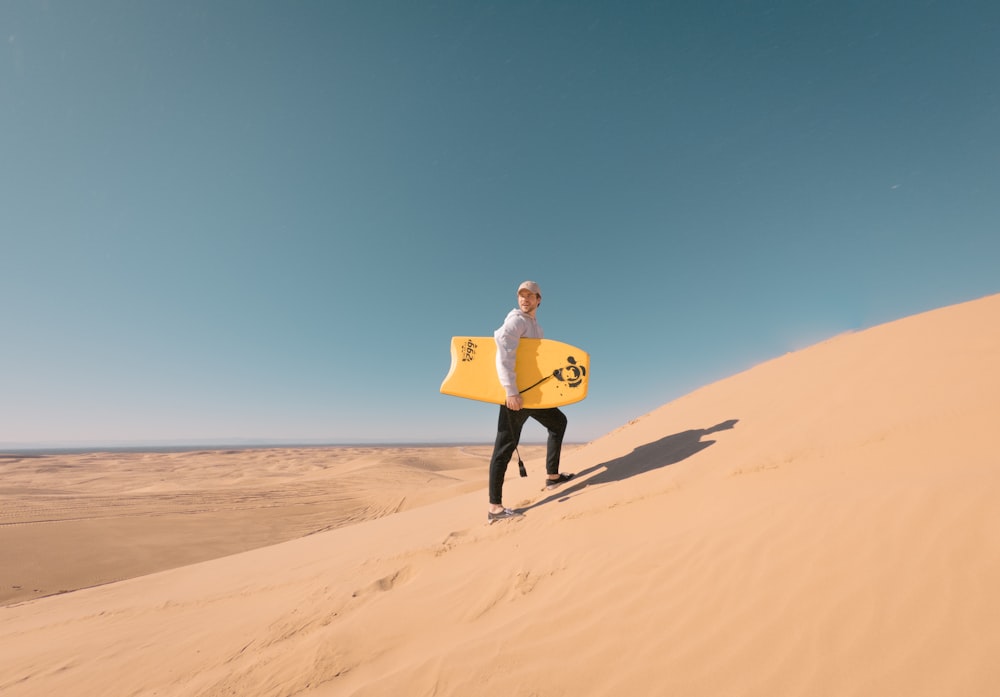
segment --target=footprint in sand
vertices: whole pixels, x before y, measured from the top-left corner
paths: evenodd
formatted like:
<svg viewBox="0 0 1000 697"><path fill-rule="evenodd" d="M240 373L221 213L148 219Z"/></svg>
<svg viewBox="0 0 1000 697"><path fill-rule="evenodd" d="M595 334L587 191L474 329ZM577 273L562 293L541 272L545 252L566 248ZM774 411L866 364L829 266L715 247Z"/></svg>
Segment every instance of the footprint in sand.
<svg viewBox="0 0 1000 697"><path fill-rule="evenodd" d="M392 589L409 578L411 572L407 566L389 575L379 578L363 588L352 593L353 598L363 597L375 593L388 591Z"/></svg>

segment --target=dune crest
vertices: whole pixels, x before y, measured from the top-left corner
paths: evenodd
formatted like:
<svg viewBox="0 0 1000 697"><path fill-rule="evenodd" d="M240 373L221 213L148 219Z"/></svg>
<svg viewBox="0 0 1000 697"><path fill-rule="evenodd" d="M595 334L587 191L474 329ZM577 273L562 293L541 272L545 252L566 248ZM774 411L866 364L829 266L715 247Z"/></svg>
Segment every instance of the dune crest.
<svg viewBox="0 0 1000 697"><path fill-rule="evenodd" d="M0 693L12 697L73 695L540 695L598 694L920 696L991 694L1000 682L1000 506L1000 469L994 440L1000 405L1000 303L997 295L840 336L698 390L566 455L564 468L581 476L554 492L541 491L539 477L507 479L507 503L525 511L522 519L486 526L483 490L462 491L432 504L253 551L83 591L0 609Z"/></svg>

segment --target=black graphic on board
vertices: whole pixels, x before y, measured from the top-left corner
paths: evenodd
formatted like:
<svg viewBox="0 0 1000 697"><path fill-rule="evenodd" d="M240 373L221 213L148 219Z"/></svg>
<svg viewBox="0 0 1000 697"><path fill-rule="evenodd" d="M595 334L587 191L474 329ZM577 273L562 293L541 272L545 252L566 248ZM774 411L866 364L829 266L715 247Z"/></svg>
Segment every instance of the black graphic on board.
<svg viewBox="0 0 1000 697"><path fill-rule="evenodd" d="M560 381L567 383L569 387L575 388L581 385L586 375L586 368L581 365L577 365L575 357L569 356L567 359L569 365L554 371L553 376Z"/></svg>

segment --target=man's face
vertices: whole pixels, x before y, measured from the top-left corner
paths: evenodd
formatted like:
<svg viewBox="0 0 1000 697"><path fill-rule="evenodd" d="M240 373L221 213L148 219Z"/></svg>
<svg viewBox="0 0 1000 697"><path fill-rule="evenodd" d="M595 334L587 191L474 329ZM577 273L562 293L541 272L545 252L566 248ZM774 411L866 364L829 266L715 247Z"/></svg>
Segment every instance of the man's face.
<svg viewBox="0 0 1000 697"><path fill-rule="evenodd" d="M540 297L537 295L527 290L521 290L518 294L518 303L521 311L530 314L534 313L540 302Z"/></svg>

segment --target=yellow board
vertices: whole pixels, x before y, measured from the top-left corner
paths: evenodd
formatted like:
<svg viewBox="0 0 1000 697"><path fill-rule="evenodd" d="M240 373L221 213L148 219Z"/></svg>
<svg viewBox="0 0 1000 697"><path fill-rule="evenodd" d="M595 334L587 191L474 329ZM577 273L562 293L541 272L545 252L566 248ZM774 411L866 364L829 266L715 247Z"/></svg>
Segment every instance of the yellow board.
<svg viewBox="0 0 1000 697"><path fill-rule="evenodd" d="M586 397L588 385L589 355L577 347L553 340L524 338L519 341L515 367L519 388L525 408L550 408L578 402ZM505 391L500 384L496 368L496 344L493 337L453 337L451 341L451 367L439 390L445 394L503 405L506 399Z"/></svg>

